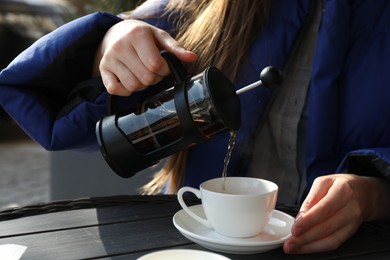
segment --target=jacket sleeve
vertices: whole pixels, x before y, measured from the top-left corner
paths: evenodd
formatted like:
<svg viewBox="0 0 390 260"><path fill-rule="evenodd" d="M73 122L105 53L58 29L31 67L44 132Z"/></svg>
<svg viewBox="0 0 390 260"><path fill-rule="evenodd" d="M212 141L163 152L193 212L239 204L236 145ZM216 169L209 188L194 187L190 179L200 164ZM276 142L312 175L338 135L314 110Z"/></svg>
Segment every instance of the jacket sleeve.
<svg viewBox="0 0 390 260"><path fill-rule="evenodd" d="M100 79L90 79L95 52L101 40L108 29L122 19L107 13L94 13L67 23L51 33L41 38L23 52L0 73L0 104L4 109L21 127L27 133L47 150L73 149L88 148L96 145L95 124L106 110L106 93Z"/></svg>
<svg viewBox="0 0 390 260"><path fill-rule="evenodd" d="M384 178L390 181L390 148L375 148L371 149L363 149L352 151L346 155L339 167L337 172L342 172L368 176L372 176Z"/></svg>

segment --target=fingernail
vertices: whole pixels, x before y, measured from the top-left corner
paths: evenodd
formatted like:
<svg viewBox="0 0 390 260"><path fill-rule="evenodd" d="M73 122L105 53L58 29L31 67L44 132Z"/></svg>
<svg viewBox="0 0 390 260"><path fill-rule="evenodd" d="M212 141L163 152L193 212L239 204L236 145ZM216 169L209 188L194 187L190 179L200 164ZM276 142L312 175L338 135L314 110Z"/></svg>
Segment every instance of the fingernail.
<svg viewBox="0 0 390 260"><path fill-rule="evenodd" d="M285 246L285 253L290 254L294 252L294 250L295 244L293 243L287 243Z"/></svg>
<svg viewBox="0 0 390 260"><path fill-rule="evenodd" d="M295 222L299 221L303 216L305 212L301 211L300 210L296 216L295 221Z"/></svg>

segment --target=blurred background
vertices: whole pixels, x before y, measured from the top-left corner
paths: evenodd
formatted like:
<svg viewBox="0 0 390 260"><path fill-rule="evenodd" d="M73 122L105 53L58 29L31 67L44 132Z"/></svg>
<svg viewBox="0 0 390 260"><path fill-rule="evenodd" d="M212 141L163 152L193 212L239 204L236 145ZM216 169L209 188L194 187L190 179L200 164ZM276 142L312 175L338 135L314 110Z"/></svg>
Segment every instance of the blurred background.
<svg viewBox="0 0 390 260"><path fill-rule="evenodd" d="M98 152L88 154L70 151L50 152L45 150L29 138L7 114L0 108L0 210L11 207L20 206L57 200L71 199L83 197L116 195L121 194L133 194L138 193L140 187L149 180L156 169L149 169L130 179L123 179L115 175L108 167ZM42 36L50 32L65 23L78 17L97 11L104 11L117 14L131 10L144 1L137 0L0 0L0 69L4 68L21 52Z"/></svg>

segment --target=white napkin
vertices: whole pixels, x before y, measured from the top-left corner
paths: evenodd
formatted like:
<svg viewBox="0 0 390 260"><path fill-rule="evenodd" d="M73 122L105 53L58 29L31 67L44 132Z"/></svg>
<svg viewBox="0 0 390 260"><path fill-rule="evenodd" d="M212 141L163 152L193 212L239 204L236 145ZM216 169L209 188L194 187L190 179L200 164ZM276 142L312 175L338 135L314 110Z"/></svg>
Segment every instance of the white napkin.
<svg viewBox="0 0 390 260"><path fill-rule="evenodd" d="M14 244L3 244L5 245L0 245L0 259L5 260L19 260L27 249L27 246L18 245Z"/></svg>

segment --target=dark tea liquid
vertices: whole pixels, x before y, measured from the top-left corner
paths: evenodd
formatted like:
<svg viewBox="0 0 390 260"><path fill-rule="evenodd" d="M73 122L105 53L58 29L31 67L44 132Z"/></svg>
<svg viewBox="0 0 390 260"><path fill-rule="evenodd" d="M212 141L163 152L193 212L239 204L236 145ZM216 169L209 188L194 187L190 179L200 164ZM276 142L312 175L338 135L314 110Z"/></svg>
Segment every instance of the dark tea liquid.
<svg viewBox="0 0 390 260"><path fill-rule="evenodd" d="M163 149L170 145L174 146L181 141L184 136L185 131L180 124L179 114L176 110L174 88L172 87L145 101L137 106L134 112L118 119L118 125L131 142L136 150L141 153L146 154L152 153L158 150ZM204 87L203 77L201 74L197 77L193 77L193 83L187 86L187 101L189 110L194 124L193 127L198 129L203 136L207 139L212 138L213 136L226 129L215 108L209 95L207 88ZM179 146L178 151L184 147ZM186 145L192 145L191 142Z"/></svg>
<svg viewBox="0 0 390 260"><path fill-rule="evenodd" d="M147 123L152 122L145 127L139 128L132 126L123 125L122 127L125 131L128 137L132 142L135 148L142 153L149 153L173 143L182 138L183 134L179 120L176 114L169 115L160 119L150 118L154 115L144 114L142 116ZM194 124L206 137L210 138L223 130L224 126L219 120L214 120L207 118L196 118L196 115L193 115ZM134 132L133 129L137 129Z"/></svg>
<svg viewBox="0 0 390 260"><path fill-rule="evenodd" d="M231 132L230 130L230 137L228 145L227 152L224 159L224 165L222 175L222 191L225 192L225 185L227 174L227 168L230 161L231 155L235 145L236 137L237 132L232 130Z"/></svg>

